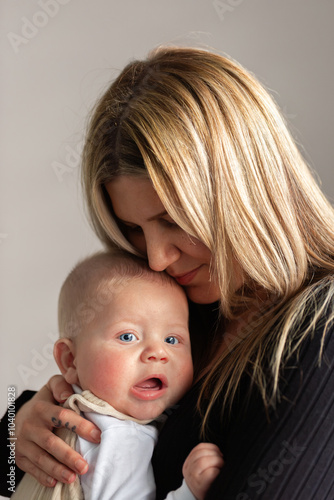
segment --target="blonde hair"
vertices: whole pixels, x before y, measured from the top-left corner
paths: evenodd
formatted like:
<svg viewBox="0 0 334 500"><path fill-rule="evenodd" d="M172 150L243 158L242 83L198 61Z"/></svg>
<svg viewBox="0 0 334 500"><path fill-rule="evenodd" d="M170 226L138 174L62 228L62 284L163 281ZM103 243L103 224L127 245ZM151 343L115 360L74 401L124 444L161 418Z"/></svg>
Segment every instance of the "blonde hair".
<svg viewBox="0 0 334 500"><path fill-rule="evenodd" d="M83 156L83 182L89 214L96 232L109 247L117 246L136 253L119 228L104 186L118 175L137 175L149 177L162 203L170 215L181 228L204 243L212 252L212 273L219 278L221 313L228 319L236 318L247 306L254 309L255 290L264 290L265 300L257 305L262 314L248 321L239 336L213 367L203 388L203 398L207 387L213 387L211 403L225 390L225 403L234 393L246 366L252 364L252 375L266 402L274 400L278 387L279 368L290 350L293 327L300 320L304 304L309 302L320 282L325 286L330 282L327 296L333 297L334 211L317 185L288 131L286 125L273 100L254 77L235 62L223 56L199 49L161 47L151 53L147 59L130 63L100 99L91 120ZM269 346L274 380L271 396L265 379L263 361ZM233 258L241 267L245 286L236 292L236 280L231 263Z"/></svg>
<svg viewBox="0 0 334 500"><path fill-rule="evenodd" d="M73 339L99 315L106 307L110 306L115 294L123 287L135 280L142 279L156 281L163 285L178 286L174 280L165 273L159 273L152 271L144 260L114 249L113 251L96 253L79 262L68 275L61 288L58 303L58 320L60 337L65 337Z"/></svg>

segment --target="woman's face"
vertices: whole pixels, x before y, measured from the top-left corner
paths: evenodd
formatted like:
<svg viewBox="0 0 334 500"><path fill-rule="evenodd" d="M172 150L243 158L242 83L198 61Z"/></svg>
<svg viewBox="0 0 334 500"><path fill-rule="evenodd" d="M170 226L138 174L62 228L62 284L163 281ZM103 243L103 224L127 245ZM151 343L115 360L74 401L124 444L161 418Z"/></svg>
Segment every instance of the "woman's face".
<svg viewBox="0 0 334 500"><path fill-rule="evenodd" d="M193 302L205 304L217 301L220 296L219 287L214 277L210 278L210 269L211 253L207 247L198 240L190 236L175 223L167 213L149 179L132 176L120 176L105 185L110 197L115 215L128 241L140 252L146 255L151 269L157 271L165 271L177 281L185 290L188 296Z"/></svg>

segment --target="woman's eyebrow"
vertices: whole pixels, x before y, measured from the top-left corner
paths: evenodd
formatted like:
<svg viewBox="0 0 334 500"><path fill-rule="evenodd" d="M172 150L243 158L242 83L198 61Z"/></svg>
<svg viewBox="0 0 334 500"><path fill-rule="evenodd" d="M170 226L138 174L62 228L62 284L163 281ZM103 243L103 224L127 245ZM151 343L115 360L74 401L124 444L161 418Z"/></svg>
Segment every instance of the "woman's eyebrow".
<svg viewBox="0 0 334 500"><path fill-rule="evenodd" d="M163 211L148 218L147 221L149 222L157 219L164 216L168 215L167 211L165 210L163 210ZM116 216L118 221L119 221L122 223L130 225L135 225L133 222L127 221Z"/></svg>
<svg viewBox="0 0 334 500"><path fill-rule="evenodd" d="M168 214L166 210L163 210L163 211L147 219L148 221L152 221L163 216L169 215Z"/></svg>

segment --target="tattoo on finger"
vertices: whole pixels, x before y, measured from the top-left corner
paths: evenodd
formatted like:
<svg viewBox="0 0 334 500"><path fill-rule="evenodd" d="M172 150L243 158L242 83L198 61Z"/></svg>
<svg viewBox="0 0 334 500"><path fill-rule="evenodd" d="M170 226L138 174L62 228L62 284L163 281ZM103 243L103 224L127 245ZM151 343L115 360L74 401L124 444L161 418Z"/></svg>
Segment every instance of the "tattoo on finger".
<svg viewBox="0 0 334 500"><path fill-rule="evenodd" d="M75 431L76 427L77 426L72 426L70 429L69 422L66 422L65 425L65 427L73 432Z"/></svg>
<svg viewBox="0 0 334 500"><path fill-rule="evenodd" d="M55 428L59 428L63 426L62 422L61 420L54 417L51 418L51 419ZM65 425L65 427L69 430L73 432L75 432L76 427L75 425L71 427L70 426L69 422L66 422Z"/></svg>
<svg viewBox="0 0 334 500"><path fill-rule="evenodd" d="M63 425L62 424L61 420L59 420L54 417L51 418L51 419L55 428L59 428Z"/></svg>

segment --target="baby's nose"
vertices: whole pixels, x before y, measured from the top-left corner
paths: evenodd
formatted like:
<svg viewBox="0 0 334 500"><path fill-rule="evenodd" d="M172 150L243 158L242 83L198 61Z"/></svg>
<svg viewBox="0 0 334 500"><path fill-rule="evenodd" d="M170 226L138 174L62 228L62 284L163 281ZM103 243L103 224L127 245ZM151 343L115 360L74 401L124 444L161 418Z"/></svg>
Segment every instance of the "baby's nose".
<svg viewBox="0 0 334 500"><path fill-rule="evenodd" d="M164 363L168 361L168 358L166 350L161 346L150 346L145 349L142 354L142 358L144 362L164 362Z"/></svg>

